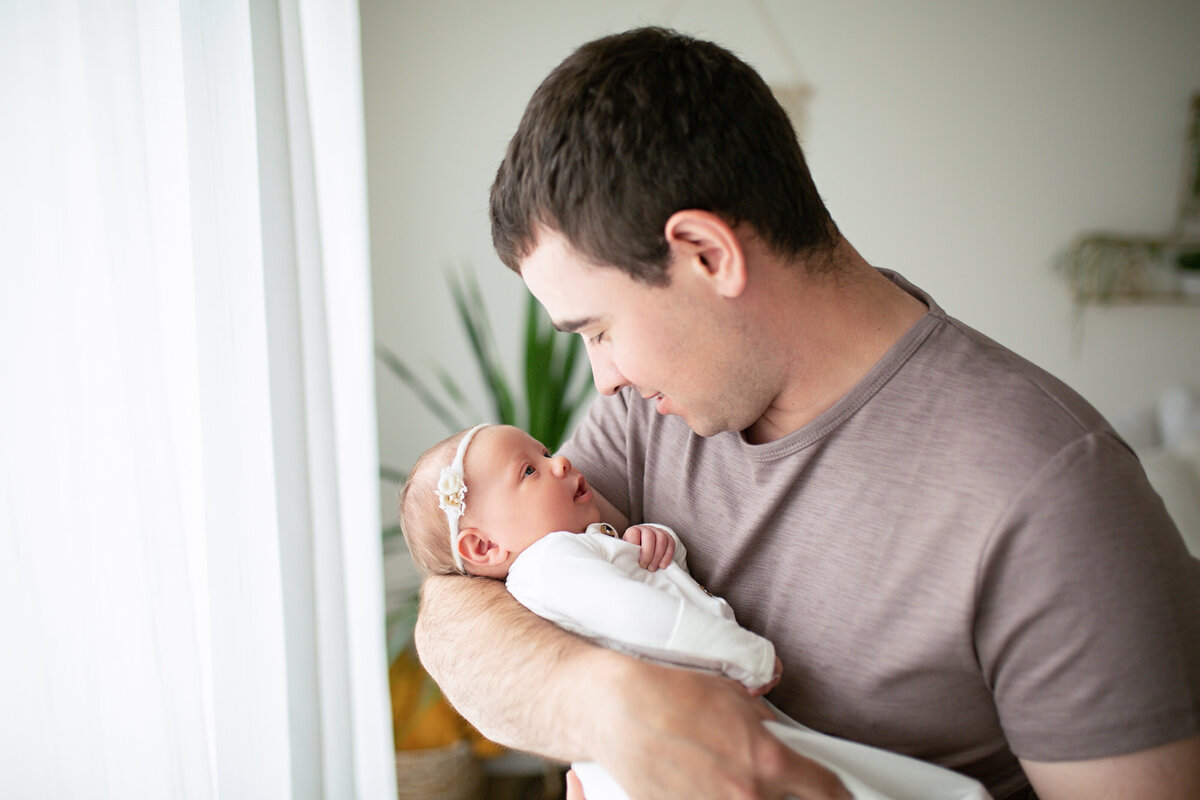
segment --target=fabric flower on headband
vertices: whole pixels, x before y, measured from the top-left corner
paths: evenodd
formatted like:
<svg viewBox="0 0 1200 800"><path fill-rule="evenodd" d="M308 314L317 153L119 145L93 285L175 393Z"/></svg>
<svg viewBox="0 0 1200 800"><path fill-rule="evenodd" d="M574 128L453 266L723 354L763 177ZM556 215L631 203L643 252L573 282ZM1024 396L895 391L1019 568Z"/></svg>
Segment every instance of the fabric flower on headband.
<svg viewBox="0 0 1200 800"><path fill-rule="evenodd" d="M460 517L465 511L465 495L467 491L462 472L452 465L442 468L436 490L439 500L439 508L448 513L455 513Z"/></svg>

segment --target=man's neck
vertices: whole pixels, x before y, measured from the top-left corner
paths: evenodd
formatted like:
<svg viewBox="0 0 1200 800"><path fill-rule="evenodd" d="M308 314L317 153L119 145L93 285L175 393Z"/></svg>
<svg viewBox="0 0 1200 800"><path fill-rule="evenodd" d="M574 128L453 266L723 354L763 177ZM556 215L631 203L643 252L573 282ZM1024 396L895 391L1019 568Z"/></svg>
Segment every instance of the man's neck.
<svg viewBox="0 0 1200 800"><path fill-rule="evenodd" d="M782 342L776 364L785 378L780 391L760 418L743 433L752 444L774 441L799 429L830 408L858 384L908 330L928 311L925 305L868 264L844 239L828 256L832 270L812 277L802 264L782 267L800 272L782 273L782 280L790 288L765 303L766 315L773 327L775 341Z"/></svg>

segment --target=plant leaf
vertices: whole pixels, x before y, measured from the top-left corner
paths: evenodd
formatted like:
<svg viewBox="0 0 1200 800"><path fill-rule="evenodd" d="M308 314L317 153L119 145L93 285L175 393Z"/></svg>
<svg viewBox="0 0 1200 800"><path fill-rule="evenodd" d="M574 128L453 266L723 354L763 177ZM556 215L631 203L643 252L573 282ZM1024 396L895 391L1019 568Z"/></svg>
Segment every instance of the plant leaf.
<svg viewBox="0 0 1200 800"><path fill-rule="evenodd" d="M553 431L558 404L561 399L558 392L560 380L555 371L554 351L557 334L534 297L530 295L527 300L526 317L527 338L524 356L526 377L526 397L528 409L528 432L552 450L556 449L558 443Z"/></svg>
<svg viewBox="0 0 1200 800"><path fill-rule="evenodd" d="M444 365L434 362L431 367L440 384L447 395L470 420L480 419L480 414L467 399L464 392Z"/></svg>
<svg viewBox="0 0 1200 800"><path fill-rule="evenodd" d="M485 386L489 390L497 422L504 424L518 424L513 405L512 397L495 352L494 339L478 284L471 273L464 273L460 278L450 271L447 278L459 318L466 332Z"/></svg>
<svg viewBox="0 0 1200 800"><path fill-rule="evenodd" d="M406 385L410 388L426 408L441 420L450 431L456 431L464 427L449 408L443 403L436 396L416 374L400 359L383 345L377 344L376 349L376 356L383 363Z"/></svg>
<svg viewBox="0 0 1200 800"><path fill-rule="evenodd" d="M400 471L382 464L379 469L380 479L386 481L399 484L404 482L407 477L406 473Z"/></svg>

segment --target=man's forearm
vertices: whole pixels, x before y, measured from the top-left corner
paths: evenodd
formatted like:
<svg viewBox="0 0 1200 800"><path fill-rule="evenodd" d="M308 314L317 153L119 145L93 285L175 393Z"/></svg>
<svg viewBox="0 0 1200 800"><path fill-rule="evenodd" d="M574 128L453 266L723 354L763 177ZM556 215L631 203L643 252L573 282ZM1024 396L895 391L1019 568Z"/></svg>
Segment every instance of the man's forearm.
<svg viewBox="0 0 1200 800"><path fill-rule="evenodd" d="M605 659L621 658L551 624L519 605L499 581L475 578L440 576L425 580L415 638L422 663L456 709L488 738L506 745L566 761L588 758L584 738L588 726L580 724L587 716L580 707L587 697L579 690L601 679Z"/></svg>
<svg viewBox="0 0 1200 800"><path fill-rule="evenodd" d="M820 800L847 796L835 775L787 748L761 724L770 713L737 683L695 671L659 666L595 646L541 619L520 605L498 581L446 576L426 579L416 634L422 661L455 707L485 735L501 743L565 761L594 760L603 764L631 796L706 798L802 796Z"/></svg>

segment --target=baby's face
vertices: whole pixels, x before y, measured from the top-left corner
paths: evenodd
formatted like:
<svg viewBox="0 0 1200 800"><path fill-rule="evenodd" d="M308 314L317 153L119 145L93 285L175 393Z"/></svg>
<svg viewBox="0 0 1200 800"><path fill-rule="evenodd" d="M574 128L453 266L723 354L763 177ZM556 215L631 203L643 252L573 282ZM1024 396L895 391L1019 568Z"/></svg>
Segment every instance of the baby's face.
<svg viewBox="0 0 1200 800"><path fill-rule="evenodd" d="M469 447L465 461L465 469L468 492L462 525L481 529L493 540L515 555L550 532L562 530L581 533L590 523L602 521L594 495L583 477L564 457L552 457L542 445L518 427L494 426L481 430Z"/></svg>

